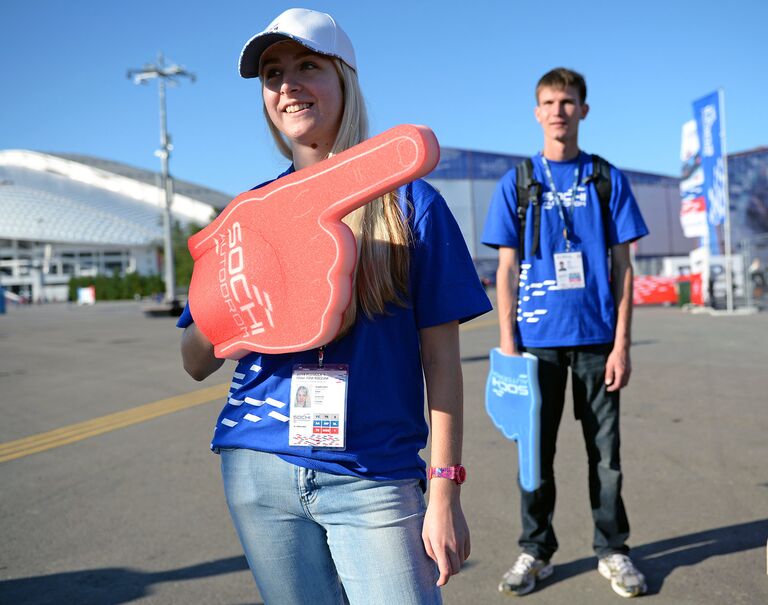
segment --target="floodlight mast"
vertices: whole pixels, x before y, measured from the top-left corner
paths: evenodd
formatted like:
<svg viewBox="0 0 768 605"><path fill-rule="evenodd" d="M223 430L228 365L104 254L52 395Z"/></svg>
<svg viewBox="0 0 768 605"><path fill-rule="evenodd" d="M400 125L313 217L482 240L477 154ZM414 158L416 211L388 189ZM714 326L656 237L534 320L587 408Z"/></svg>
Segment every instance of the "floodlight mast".
<svg viewBox="0 0 768 605"><path fill-rule="evenodd" d="M184 77L189 78L191 82L195 82L195 75L177 64L166 66L162 52L158 54L157 64L147 64L141 69L129 69L126 76L133 80L134 84L145 84L151 80L157 79L159 87L160 139L160 147L154 154L161 159L161 170L162 186L165 196L164 225L164 247L165 301L173 307L178 306L175 290L175 278L172 236L172 217L171 208L173 196L173 181L169 173L169 158L173 148L167 131L166 102L165 92L166 82L171 86L177 85L179 78Z"/></svg>

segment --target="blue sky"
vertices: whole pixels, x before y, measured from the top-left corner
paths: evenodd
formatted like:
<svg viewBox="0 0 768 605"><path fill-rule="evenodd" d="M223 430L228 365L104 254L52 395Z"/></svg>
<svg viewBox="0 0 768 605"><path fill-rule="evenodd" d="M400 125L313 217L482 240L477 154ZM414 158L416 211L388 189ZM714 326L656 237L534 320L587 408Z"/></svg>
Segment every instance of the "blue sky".
<svg viewBox="0 0 768 605"><path fill-rule="evenodd" d="M728 150L732 153L768 144L768 53L764 40L768 3L763 0L674 0L563 2L420 0L285 2L271 1L134 0L127 2L100 0L3 0L0 12L0 149L27 149L88 154L156 170L159 133L156 84L136 87L126 76L126 70L154 61L158 51L197 74L197 82L168 90L168 120L174 146L170 169L174 175L234 195L277 174L287 163L274 149L262 119L258 81L240 79L235 66L243 43L283 10L296 5L332 13L355 43L361 81L372 122L372 135L402 122L430 125L443 146L516 154L531 154L541 147L541 132L533 117L533 89L538 78L553 66L566 65L587 76L591 112L581 129L581 148L603 155L621 167L673 175L679 174L680 127L691 115L691 101L719 87L725 88Z"/></svg>

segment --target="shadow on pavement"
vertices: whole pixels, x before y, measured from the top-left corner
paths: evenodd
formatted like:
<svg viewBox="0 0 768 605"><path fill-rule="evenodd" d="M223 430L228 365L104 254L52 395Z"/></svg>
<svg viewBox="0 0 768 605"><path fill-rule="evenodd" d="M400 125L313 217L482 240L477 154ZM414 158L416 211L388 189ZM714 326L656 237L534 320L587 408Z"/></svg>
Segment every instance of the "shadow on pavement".
<svg viewBox="0 0 768 605"><path fill-rule="evenodd" d="M176 582L233 573L249 569L244 556L236 556L177 569L159 572L148 572L127 568L108 568L92 569L10 580L0 582L0 603L23 603L27 605L59 605L63 603L76 603L80 605L118 605L127 603L151 594L153 585L165 582Z"/></svg>
<svg viewBox="0 0 768 605"><path fill-rule="evenodd" d="M4 581L0 582L0 603L24 603L28 605L59 605L63 603L76 603L80 605L121 605L151 594L152 585L167 582L176 582L238 572L249 569L244 556L237 556L173 570L149 573L127 568L105 568L68 572ZM649 594L659 593L666 577L677 568L697 564L709 558L763 547L768 539L768 518L755 521L713 529L658 541L633 548L632 553L634 559L647 577ZM595 571L596 563L594 556L556 565L555 575L541 583L542 588L584 573Z"/></svg>
<svg viewBox="0 0 768 605"><path fill-rule="evenodd" d="M486 362L490 359L488 353L483 355L471 356L466 356L461 358L461 362L463 363Z"/></svg>
<svg viewBox="0 0 768 605"><path fill-rule="evenodd" d="M768 518L745 523L727 526L654 542L632 548L631 554L638 567L646 576L649 594L659 593L666 577L679 567L692 566L712 557L726 555L764 547L768 538ZM557 565L554 576L541 583L542 588L578 575L596 570L597 563L595 557L588 557Z"/></svg>

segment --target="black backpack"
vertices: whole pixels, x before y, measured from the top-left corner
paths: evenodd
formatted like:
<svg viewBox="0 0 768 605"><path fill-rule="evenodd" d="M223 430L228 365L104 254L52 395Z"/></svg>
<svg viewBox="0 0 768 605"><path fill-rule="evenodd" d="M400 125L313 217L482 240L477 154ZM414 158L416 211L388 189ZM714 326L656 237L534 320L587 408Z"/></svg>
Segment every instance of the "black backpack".
<svg viewBox="0 0 768 605"><path fill-rule="evenodd" d="M516 166L517 213L520 224L520 262L525 258L525 230L528 205L533 204L533 239L530 253L532 257L538 252L540 225L542 184L533 178L533 164L531 158L527 158ZM610 169L610 164L600 156L593 154L592 159L593 167L592 174L583 180L582 184L587 185L591 182L595 185L600 203L605 241L608 242L607 228L610 218L610 209L609 205L612 193Z"/></svg>

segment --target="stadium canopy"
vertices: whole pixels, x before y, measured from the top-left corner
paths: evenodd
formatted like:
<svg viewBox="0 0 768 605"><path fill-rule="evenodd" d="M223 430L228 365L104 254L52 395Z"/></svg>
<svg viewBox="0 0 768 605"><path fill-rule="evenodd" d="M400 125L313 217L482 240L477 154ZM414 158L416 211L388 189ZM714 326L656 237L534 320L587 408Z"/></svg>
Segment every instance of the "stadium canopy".
<svg viewBox="0 0 768 605"><path fill-rule="evenodd" d="M0 239L91 245L147 246L162 240L162 212L165 200L158 173L129 166L121 163L82 155L45 153L25 150L0 150ZM183 225L194 223L205 225L213 218L217 209L223 208L230 200L231 196L188 182L174 179L173 217Z"/></svg>

